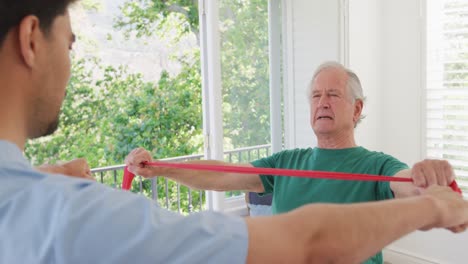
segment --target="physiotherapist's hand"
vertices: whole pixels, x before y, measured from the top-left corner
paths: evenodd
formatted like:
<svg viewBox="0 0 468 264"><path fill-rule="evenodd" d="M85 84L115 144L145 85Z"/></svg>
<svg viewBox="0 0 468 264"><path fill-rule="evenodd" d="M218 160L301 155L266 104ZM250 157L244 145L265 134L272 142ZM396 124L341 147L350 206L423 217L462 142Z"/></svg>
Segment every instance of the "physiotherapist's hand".
<svg viewBox="0 0 468 264"><path fill-rule="evenodd" d="M445 228L455 233L457 233L465 231L468 225L468 201L463 200L463 196L448 187L432 186L423 191L423 196L427 196L435 207L436 216L431 224L421 229L422 230L428 230L432 228Z"/></svg>
<svg viewBox="0 0 468 264"><path fill-rule="evenodd" d="M136 148L129 153L125 159L125 163L129 171L136 175L138 175L146 178L150 178L155 176L159 176L157 170L161 168L155 167L145 166L142 162L152 162L153 160L150 152L143 148Z"/></svg>
<svg viewBox="0 0 468 264"><path fill-rule="evenodd" d="M411 176L415 185L419 187L427 187L433 185L448 186L455 178L453 169L449 162L445 160L436 160L426 159L415 164L411 170Z"/></svg>
<svg viewBox="0 0 468 264"><path fill-rule="evenodd" d="M70 161L53 165L49 164L46 164L36 167L39 170L47 173L62 174L68 176L88 179L95 180L92 176L91 171L86 159L82 158L78 158Z"/></svg>

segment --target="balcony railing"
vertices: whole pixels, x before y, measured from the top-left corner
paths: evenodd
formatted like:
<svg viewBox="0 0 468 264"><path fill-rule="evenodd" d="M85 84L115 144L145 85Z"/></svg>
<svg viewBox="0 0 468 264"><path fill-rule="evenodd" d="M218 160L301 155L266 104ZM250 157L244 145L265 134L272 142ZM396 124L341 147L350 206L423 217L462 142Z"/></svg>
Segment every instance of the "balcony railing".
<svg viewBox="0 0 468 264"><path fill-rule="evenodd" d="M158 202L162 206L170 210L176 211L180 213L190 213L205 210L205 199L206 195L204 191L199 191L190 189L164 177L155 177L151 179L147 179L137 176L134 181L132 188L133 192L142 194ZM224 152L224 161L232 163L247 163L257 159L269 156L271 151L271 146L268 144L235 149ZM102 183L112 186L114 188L121 188L124 165L120 165L97 168L91 170L96 179ZM160 160L178 162L192 160L202 160L203 154L191 155L168 158ZM242 195L241 191L226 192L226 198Z"/></svg>

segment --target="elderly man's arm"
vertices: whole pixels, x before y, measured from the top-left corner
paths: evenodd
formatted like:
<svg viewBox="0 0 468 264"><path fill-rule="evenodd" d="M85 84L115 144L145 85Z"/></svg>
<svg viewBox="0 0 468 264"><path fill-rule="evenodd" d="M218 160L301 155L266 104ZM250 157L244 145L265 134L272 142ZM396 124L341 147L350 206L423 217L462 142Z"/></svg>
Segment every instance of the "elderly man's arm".
<svg viewBox="0 0 468 264"><path fill-rule="evenodd" d="M426 159L415 164L411 169L403 170L397 173L395 177L413 178L413 184L402 182L391 182L390 186L396 198L408 197L420 194L420 189L433 185L448 186L455 178L453 169L447 160L434 160Z"/></svg>
<svg viewBox="0 0 468 264"><path fill-rule="evenodd" d="M147 178L151 178L157 176L162 176L176 181L184 185L194 189L204 190L227 191L238 190L256 192L260 193L265 191L259 175L255 174L246 174L226 172L205 171L186 169L144 166L141 162L149 161L153 161L150 152L142 148L135 149L126 157L125 162L128 167L129 171L137 175ZM252 164L236 164L213 160L193 160L180 163L211 165L224 165L252 167Z"/></svg>
<svg viewBox="0 0 468 264"><path fill-rule="evenodd" d="M395 200L347 205L316 204L304 206L289 213L272 217L263 217L247 219L249 238L248 263L360 263L376 253L393 241L417 229L426 230L433 228L447 228L454 232L464 231L468 222L468 202L464 201L459 194L446 187L433 186L426 191L421 196Z"/></svg>
<svg viewBox="0 0 468 264"><path fill-rule="evenodd" d="M37 170L47 173L56 174L60 174L73 177L84 178L88 179L95 180L92 176L89 165L86 160L87 159L79 158L64 163L56 164L44 164L36 167Z"/></svg>

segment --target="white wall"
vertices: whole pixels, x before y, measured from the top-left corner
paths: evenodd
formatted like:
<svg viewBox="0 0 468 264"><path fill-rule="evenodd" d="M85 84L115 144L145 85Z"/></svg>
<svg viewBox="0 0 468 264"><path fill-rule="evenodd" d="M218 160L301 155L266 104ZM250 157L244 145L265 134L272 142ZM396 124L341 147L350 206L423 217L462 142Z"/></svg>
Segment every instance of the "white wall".
<svg viewBox="0 0 468 264"><path fill-rule="evenodd" d="M350 0L350 35L350 57L351 67L356 70L363 80L379 84L377 89L367 92L369 87L363 86L369 97L368 114L378 113L379 118L364 120L369 123L362 127L358 134L360 142L364 142L394 156L411 165L423 158L424 114L423 110L424 94L422 77L424 73L422 32L424 28L424 20L422 14L423 0L379 0L377 4L370 0ZM464 249L468 243L468 234L454 235L444 230L436 230L428 232L416 232L396 242L389 247L393 252L398 252L437 263L468 263L468 252ZM372 58L364 56L369 51L376 59L375 65L381 68L376 72L372 70ZM374 95L380 99L377 104L371 104ZM368 24L377 25L378 29ZM376 14L368 14L375 10Z"/></svg>
<svg viewBox="0 0 468 264"><path fill-rule="evenodd" d="M287 16L285 20L286 25L287 45L286 51L289 55L287 66L287 82L285 86L287 92L285 101L288 104L285 123L286 130L290 132L287 136L286 143L286 147L307 147L314 146L316 142L315 136L309 124L309 107L306 95L306 88L311 78L316 67L325 60L340 60L341 52L341 15L340 0L315 1L305 0L284 0L283 5L287 10Z"/></svg>
<svg viewBox="0 0 468 264"><path fill-rule="evenodd" d="M383 35L383 66L382 93L384 97L383 114L384 123L382 136L383 150L411 164L422 158L421 149L421 140L423 133L421 125L424 117L421 104L424 99L422 93L422 62L423 44L421 40L423 28L423 18L421 12L421 1L417 0L408 1L402 0L380 0L383 4L383 25L382 29Z"/></svg>
<svg viewBox="0 0 468 264"><path fill-rule="evenodd" d="M349 5L348 18L349 24L348 28L349 32L349 44L348 51L349 63L348 67L354 71L360 78L366 100L364 105L363 114L367 116L358 126L356 132L356 143L369 149L378 150L382 148L380 136L383 132L383 125L384 121L382 118L383 110L381 106L383 104L382 85L381 81L382 77L382 73L381 69L383 65L382 58L382 34L381 29L382 25L381 18L381 2L374 0L350 0Z"/></svg>

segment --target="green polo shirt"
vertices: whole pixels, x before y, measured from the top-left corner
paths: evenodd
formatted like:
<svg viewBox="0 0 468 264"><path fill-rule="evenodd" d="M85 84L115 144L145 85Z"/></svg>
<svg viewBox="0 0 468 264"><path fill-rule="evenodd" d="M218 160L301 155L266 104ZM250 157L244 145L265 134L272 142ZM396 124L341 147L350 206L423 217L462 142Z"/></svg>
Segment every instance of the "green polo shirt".
<svg viewBox="0 0 468 264"><path fill-rule="evenodd" d="M383 200L393 198L389 182L352 181L338 180L314 179L268 175L260 175L266 193L273 193L272 210L273 214L284 213L309 203L351 203ZM408 169L407 165L386 154L379 152L370 151L362 147L343 149L327 149L315 148L286 150L265 158L251 162L254 167L276 168L342 172L379 175L392 176L401 170ZM383 264L382 254L380 253L365 262L367 264L376 263Z"/></svg>

